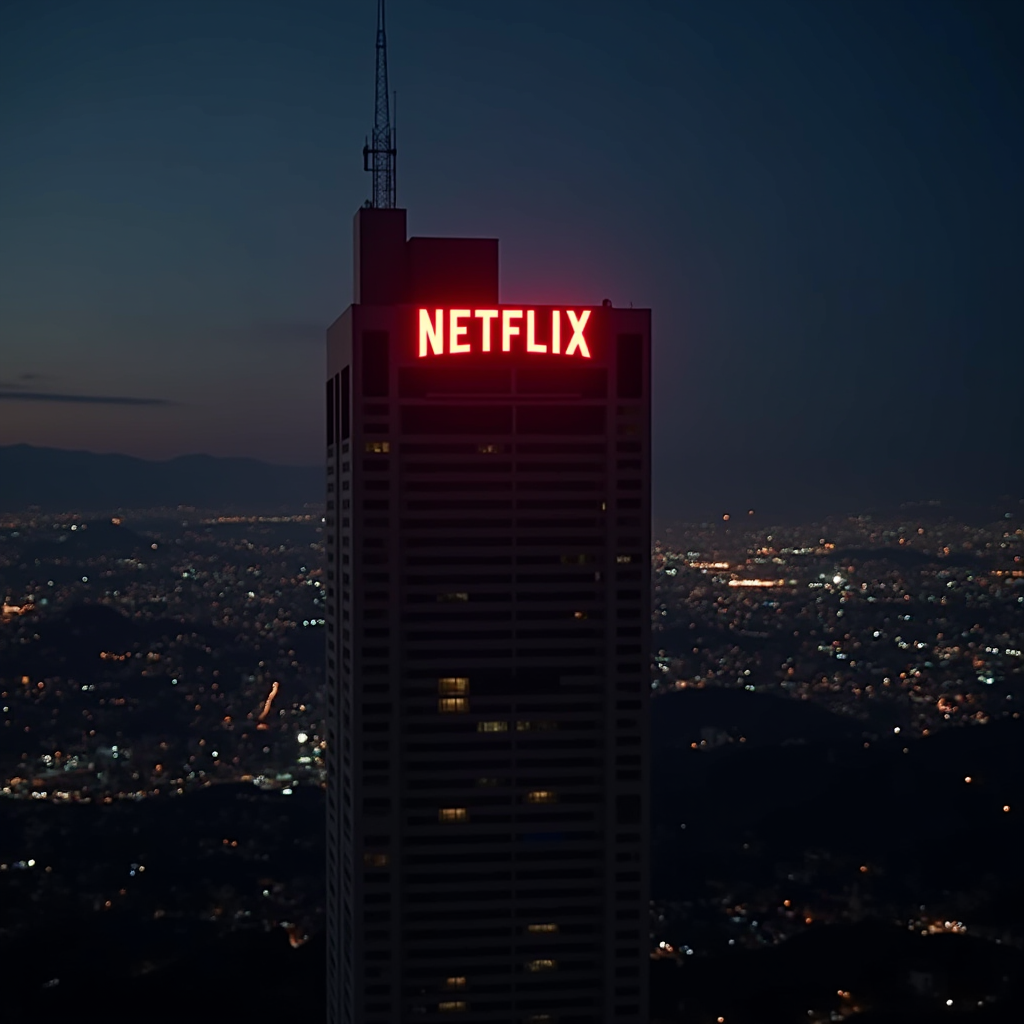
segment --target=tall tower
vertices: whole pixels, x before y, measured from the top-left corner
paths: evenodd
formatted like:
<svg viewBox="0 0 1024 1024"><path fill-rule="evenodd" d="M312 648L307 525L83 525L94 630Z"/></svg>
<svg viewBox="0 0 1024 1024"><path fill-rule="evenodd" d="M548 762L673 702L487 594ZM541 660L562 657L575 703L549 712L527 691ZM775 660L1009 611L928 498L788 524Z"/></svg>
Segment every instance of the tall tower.
<svg viewBox="0 0 1024 1024"><path fill-rule="evenodd" d="M381 205L356 212L353 303L327 331L328 917L329 1024L415 1024L436 1018L500 1024L648 1024L648 783L647 734L650 532L650 311L593 305L502 305L498 293L498 244L494 239L407 238L405 210Z"/></svg>
<svg viewBox="0 0 1024 1024"><path fill-rule="evenodd" d="M396 166L397 156L395 132L392 126L390 113L384 0L378 0L376 46L375 103L374 125L371 138L364 146L364 169L372 172L372 188L371 207L379 209L393 209L396 205Z"/></svg>

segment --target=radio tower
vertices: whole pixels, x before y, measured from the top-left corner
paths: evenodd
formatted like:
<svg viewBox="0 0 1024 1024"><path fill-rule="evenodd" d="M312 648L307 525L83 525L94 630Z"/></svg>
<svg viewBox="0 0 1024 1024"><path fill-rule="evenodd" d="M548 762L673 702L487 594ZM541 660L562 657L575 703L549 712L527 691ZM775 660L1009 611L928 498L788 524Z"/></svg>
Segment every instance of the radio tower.
<svg viewBox="0 0 1024 1024"><path fill-rule="evenodd" d="M388 209L396 207L396 155L395 132L390 123L384 0L378 0L376 47L376 81L374 125L371 139L364 145L364 170L372 171L372 195L369 206Z"/></svg>

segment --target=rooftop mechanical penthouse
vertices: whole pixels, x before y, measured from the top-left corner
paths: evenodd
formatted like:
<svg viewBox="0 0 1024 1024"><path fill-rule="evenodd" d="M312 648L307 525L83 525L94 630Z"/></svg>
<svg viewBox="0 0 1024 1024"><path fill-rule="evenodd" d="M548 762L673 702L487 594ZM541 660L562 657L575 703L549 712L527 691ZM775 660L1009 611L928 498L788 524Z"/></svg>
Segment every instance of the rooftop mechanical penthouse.
<svg viewBox="0 0 1024 1024"><path fill-rule="evenodd" d="M407 238L404 209L363 208L356 215L354 303L328 330L327 417L329 978L332 1024L401 1024L431 1020L637 1024L648 1021L648 900L646 706L648 688L650 468L650 311L607 306L500 304L497 243L488 239Z"/></svg>

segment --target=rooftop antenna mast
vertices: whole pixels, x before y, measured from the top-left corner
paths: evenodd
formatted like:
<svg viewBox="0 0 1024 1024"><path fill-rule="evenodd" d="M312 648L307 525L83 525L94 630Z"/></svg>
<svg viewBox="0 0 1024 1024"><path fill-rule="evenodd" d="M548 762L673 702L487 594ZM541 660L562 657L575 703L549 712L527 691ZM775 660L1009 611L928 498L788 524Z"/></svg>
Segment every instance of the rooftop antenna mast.
<svg viewBox="0 0 1024 1024"><path fill-rule="evenodd" d="M374 208L392 209L396 207L396 137L390 118L385 25L385 0L378 0L376 46L376 79L374 124L371 138L364 146L364 170L372 172L372 195L369 205Z"/></svg>

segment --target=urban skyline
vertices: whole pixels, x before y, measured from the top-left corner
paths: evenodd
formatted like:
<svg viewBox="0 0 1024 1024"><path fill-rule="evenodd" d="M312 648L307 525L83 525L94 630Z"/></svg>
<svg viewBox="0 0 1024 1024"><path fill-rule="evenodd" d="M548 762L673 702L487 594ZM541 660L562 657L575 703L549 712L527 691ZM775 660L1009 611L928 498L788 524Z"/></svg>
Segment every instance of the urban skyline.
<svg viewBox="0 0 1024 1024"><path fill-rule="evenodd" d="M895 1007L900 1021L953 1004L961 1020L1011 1019L1020 1001L1019 871L1024 657L1021 646L1024 526L1019 515L971 525L929 509L892 517L856 516L782 527L735 520L677 526L654 535L651 657L651 923L652 1019L670 1024L763 1024L769 1006L776 1021L818 1024ZM326 574L321 509L294 516L224 515L212 510L124 510L118 523L74 514L19 513L0 516L0 881L3 961L10 967L10 999L32 1019L138 1024L140 1004L161 1024L176 1024L196 1008L181 974L205 980L207 1011L221 1020L275 1021L324 1015L325 899L323 864Z"/></svg>
<svg viewBox="0 0 1024 1024"><path fill-rule="evenodd" d="M432 1019L531 1024L1006 1024L1024 1013L1022 897L1024 746L1024 405L1010 385L1024 370L1024 62L1024 7L1005 0L695 2L399 0L388 6L393 72L389 83L383 4L255 0L43 2L0 10L0 132L15 145L0 170L0 268L0 960L7 970L6 1007L40 1024L226 1023L406 1024ZM373 7L377 18L373 131L367 121Z"/></svg>

